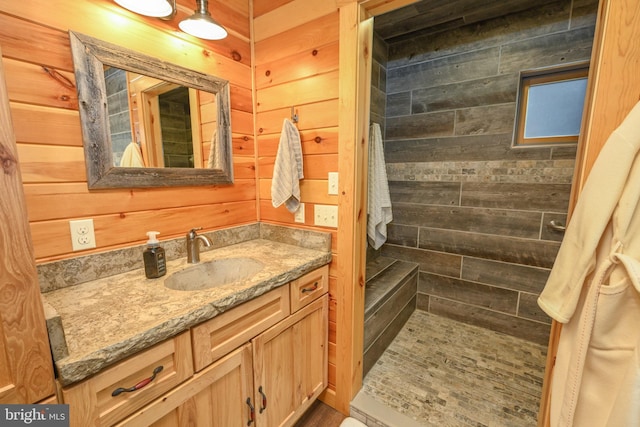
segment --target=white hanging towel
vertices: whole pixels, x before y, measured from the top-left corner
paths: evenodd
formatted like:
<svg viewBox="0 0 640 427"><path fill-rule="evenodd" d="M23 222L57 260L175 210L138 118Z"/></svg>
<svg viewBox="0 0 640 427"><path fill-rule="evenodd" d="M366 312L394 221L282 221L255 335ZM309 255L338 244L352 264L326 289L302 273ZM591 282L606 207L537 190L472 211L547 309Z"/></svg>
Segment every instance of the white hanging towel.
<svg viewBox="0 0 640 427"><path fill-rule="evenodd" d="M211 142L208 160L207 162L207 166L210 170L211 169L217 168L217 161L218 159L216 147L217 147L217 131L214 130L212 137Z"/></svg>
<svg viewBox="0 0 640 427"><path fill-rule="evenodd" d="M283 125L274 167L271 190L272 201L272 205L277 208L284 203L288 211L292 213L296 212L300 204L300 191L299 180L303 178L303 163L300 136L296 127L289 119L285 119Z"/></svg>
<svg viewBox="0 0 640 427"><path fill-rule="evenodd" d="M136 142L132 142L126 147L121 159L120 164L121 167L145 167L140 148Z"/></svg>
<svg viewBox="0 0 640 427"><path fill-rule="evenodd" d="M393 217L385 164L381 133L379 124L375 123L370 126L369 141L368 180L368 216L367 231L369 244L375 249L379 249L387 239L387 224L391 222Z"/></svg>

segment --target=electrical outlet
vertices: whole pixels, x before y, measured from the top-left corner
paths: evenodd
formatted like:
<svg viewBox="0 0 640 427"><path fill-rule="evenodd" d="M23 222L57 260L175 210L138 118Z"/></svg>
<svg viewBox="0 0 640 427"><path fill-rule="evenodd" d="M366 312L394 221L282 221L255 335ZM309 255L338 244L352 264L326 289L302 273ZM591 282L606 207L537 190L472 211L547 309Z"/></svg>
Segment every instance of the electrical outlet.
<svg viewBox="0 0 640 427"><path fill-rule="evenodd" d="M295 212L294 217L294 221L297 223L304 223L305 221L305 207L304 203L300 203L299 206L298 210Z"/></svg>
<svg viewBox="0 0 640 427"><path fill-rule="evenodd" d="M338 227L338 207L334 205L314 205L314 224L319 226Z"/></svg>
<svg viewBox="0 0 640 427"><path fill-rule="evenodd" d="M97 247L96 246L93 219L85 219L83 220L75 220L69 221L71 235L72 247L73 251L85 250Z"/></svg>
<svg viewBox="0 0 640 427"><path fill-rule="evenodd" d="M328 175L328 194L331 195L338 195L338 172L329 172Z"/></svg>

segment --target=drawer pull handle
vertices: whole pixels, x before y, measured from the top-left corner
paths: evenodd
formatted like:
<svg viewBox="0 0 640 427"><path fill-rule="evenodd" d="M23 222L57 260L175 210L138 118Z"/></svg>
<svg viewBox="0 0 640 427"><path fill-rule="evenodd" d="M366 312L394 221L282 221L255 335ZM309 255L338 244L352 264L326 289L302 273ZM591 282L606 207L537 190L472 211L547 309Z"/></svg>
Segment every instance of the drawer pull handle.
<svg viewBox="0 0 640 427"><path fill-rule="evenodd" d="M249 406L250 410L250 417L247 423L247 426L250 426L255 420L255 409L253 405L251 404L251 400L249 396L246 401L246 404Z"/></svg>
<svg viewBox="0 0 640 427"><path fill-rule="evenodd" d="M263 388L261 385L258 390L262 397L262 406L259 411L259 413L263 413L264 409L265 411L267 407L267 398L264 392L263 393Z"/></svg>
<svg viewBox="0 0 640 427"><path fill-rule="evenodd" d="M138 390L144 387L153 381L159 373L164 369L162 365L155 368L151 377L145 379L139 382L133 386L129 388L123 388L121 387L116 389L112 392L112 396L117 396L124 392L133 392Z"/></svg>
<svg viewBox="0 0 640 427"><path fill-rule="evenodd" d="M319 283L316 281L312 287L308 288L304 288L300 291L303 293L312 292L318 289Z"/></svg>

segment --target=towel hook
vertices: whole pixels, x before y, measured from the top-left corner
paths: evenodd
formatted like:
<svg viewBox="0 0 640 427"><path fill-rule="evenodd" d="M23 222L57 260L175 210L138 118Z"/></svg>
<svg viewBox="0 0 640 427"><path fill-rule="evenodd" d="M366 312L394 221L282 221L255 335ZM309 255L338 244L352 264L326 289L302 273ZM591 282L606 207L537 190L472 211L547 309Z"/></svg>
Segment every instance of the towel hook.
<svg viewBox="0 0 640 427"><path fill-rule="evenodd" d="M292 106L291 109L291 119L293 123L298 123L299 118L294 106Z"/></svg>

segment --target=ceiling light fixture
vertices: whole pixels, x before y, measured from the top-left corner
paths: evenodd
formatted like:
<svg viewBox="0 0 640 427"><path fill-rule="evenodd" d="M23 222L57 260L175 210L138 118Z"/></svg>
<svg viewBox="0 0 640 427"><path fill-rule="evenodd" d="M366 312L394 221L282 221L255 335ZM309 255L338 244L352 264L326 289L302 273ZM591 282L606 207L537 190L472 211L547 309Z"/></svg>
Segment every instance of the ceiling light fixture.
<svg viewBox="0 0 640 427"><path fill-rule="evenodd" d="M193 15L179 23L179 26L181 30L196 37L209 40L219 40L225 38L227 35L227 31L218 23L212 18L208 10L208 0L196 0L197 9Z"/></svg>
<svg viewBox="0 0 640 427"><path fill-rule="evenodd" d="M115 0L116 3L128 10L146 16L161 18L172 18L176 11L175 1L167 0Z"/></svg>

